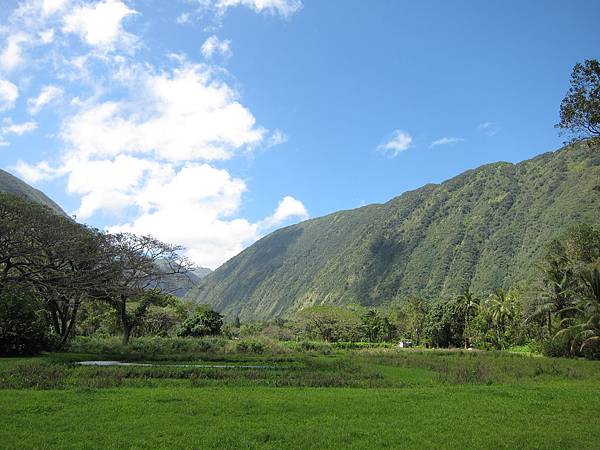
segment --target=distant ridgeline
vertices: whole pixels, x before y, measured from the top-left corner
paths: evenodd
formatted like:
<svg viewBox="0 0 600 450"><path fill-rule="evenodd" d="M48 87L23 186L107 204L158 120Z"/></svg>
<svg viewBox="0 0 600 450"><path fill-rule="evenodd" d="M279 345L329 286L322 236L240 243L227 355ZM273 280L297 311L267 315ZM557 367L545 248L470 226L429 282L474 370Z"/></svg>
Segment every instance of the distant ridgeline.
<svg viewBox="0 0 600 450"><path fill-rule="evenodd" d="M57 213L63 215L67 215L57 204L40 191L32 187L18 178L5 171L0 168L0 192L5 192L19 196L30 200L36 203L46 206Z"/></svg>
<svg viewBox="0 0 600 450"><path fill-rule="evenodd" d="M437 298L458 293L468 288L482 295L530 279L547 243L571 225L582 222L600 225L600 145L592 147L585 143L541 155L518 164L500 163L489 164L464 173L439 185L429 184L419 189L405 193L384 204L371 205L353 210L338 212L275 231L242 252L205 278L202 284L188 293L188 297L199 303L208 303L229 317L238 316L244 320L267 319L292 312L308 305L328 304L339 305L349 304L378 305L411 295Z"/></svg>

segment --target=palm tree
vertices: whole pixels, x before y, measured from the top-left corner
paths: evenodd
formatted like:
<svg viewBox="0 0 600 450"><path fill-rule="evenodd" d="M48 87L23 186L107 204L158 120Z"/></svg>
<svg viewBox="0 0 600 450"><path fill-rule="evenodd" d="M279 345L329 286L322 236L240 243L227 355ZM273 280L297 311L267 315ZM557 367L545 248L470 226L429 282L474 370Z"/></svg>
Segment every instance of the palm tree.
<svg viewBox="0 0 600 450"><path fill-rule="evenodd" d="M571 341L571 352L575 353L576 346L580 343L579 352L595 343L600 343L600 271L598 267L594 267L596 268L583 270L579 277L581 282L578 296L579 300L576 307L566 308L577 313L577 317L573 318L568 317L563 320L571 325L558 332L557 336L566 334Z"/></svg>
<svg viewBox="0 0 600 450"><path fill-rule="evenodd" d="M514 315L514 310L513 299L511 295L502 289L497 289L490 297L488 306L493 324L496 330L497 341L497 345L500 349L502 347L501 340L502 336L505 332L507 323L513 319Z"/></svg>
<svg viewBox="0 0 600 450"><path fill-rule="evenodd" d="M464 293L459 296L457 300L459 305L460 310L462 311L464 320L463 339L465 348L469 348L469 334L470 330L469 326L471 321L475 314L480 304L480 300L477 296L467 289Z"/></svg>
<svg viewBox="0 0 600 450"><path fill-rule="evenodd" d="M559 323L564 325L566 323L565 319L571 314L569 309L573 304L573 289L575 282L575 278L572 270L564 268L564 262L554 259L544 268L544 281L546 285L546 289L540 297L541 301L530 318L543 316L545 317L549 332L552 332L552 316L557 315L559 319Z"/></svg>

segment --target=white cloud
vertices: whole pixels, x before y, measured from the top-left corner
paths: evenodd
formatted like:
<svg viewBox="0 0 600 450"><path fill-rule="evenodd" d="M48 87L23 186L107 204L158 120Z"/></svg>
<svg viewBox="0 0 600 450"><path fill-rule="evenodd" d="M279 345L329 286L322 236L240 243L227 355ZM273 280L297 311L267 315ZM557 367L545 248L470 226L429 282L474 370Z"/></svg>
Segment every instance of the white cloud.
<svg viewBox="0 0 600 450"><path fill-rule="evenodd" d="M22 178L29 183L35 183L54 179L60 176L64 175L64 170L52 168L47 162L43 161L37 163L33 165L28 164L23 161L19 160L12 169Z"/></svg>
<svg viewBox="0 0 600 450"><path fill-rule="evenodd" d="M80 36L82 40L91 46L106 50L111 50L116 44L122 44L126 47L130 47L134 44L136 40L134 36L124 31L122 26L122 22L126 17L138 13L119 0L105 0L92 5L87 4L78 6L72 9L69 14L65 16L62 31L66 33L74 33Z"/></svg>
<svg viewBox="0 0 600 450"><path fill-rule="evenodd" d="M254 116L237 101L237 93L226 84L214 78L209 70L202 66L187 65L168 74L143 74L135 85L138 100L130 102L106 102L98 104L85 105L65 123L61 136L68 145L79 152L81 157L100 156L105 157L122 153L139 154L151 154L158 159L170 161L205 160L229 159L235 150L242 147L251 147L261 142L266 130L257 126Z"/></svg>
<svg viewBox="0 0 600 450"><path fill-rule="evenodd" d="M276 210L272 215L261 221L260 228L266 229L270 229L281 225L291 218L296 218L301 220L305 220L309 218L309 215L303 203L291 196L286 196L280 201Z"/></svg>
<svg viewBox="0 0 600 450"><path fill-rule="evenodd" d="M124 155L120 155L113 160L100 160L86 161L72 160L67 164L69 175L67 188L70 193L81 195L81 203L75 214L83 218L88 218L98 211L108 212L117 214L128 207L137 204L135 195L142 187L147 173L152 171L159 167L158 163Z"/></svg>
<svg viewBox="0 0 600 450"><path fill-rule="evenodd" d="M45 106L60 98L64 93L63 89L57 86L51 85L47 85L42 88L38 96L33 98L29 98L27 102L28 108L28 112L32 115L36 114Z"/></svg>
<svg viewBox="0 0 600 450"><path fill-rule="evenodd" d="M70 0L20 0L13 11L7 18L6 23L0 26L0 69L9 72L15 69L20 68L26 64L31 67L42 68L46 71L51 67L49 63L53 54L52 50L46 49L43 55L38 54L36 58L27 58L26 51L34 50L41 45L47 45L55 42L55 28ZM66 50L62 47L61 51Z"/></svg>
<svg viewBox="0 0 600 450"><path fill-rule="evenodd" d="M271 134L268 139L266 146L271 147L283 144L289 141L288 137L285 133L280 130L276 129Z"/></svg>
<svg viewBox="0 0 600 450"><path fill-rule="evenodd" d="M461 142L465 141L464 140L464 138L456 137L443 137L434 141L430 144L430 148L436 147L436 146L453 144Z"/></svg>
<svg viewBox="0 0 600 450"><path fill-rule="evenodd" d="M212 58L215 55L221 55L224 57L230 57L232 54L230 47L231 41L229 40L220 40L216 35L212 35L204 42L201 48L201 52L204 57L208 59Z"/></svg>
<svg viewBox="0 0 600 450"><path fill-rule="evenodd" d="M489 136L493 136L498 133L499 129L497 125L493 122L485 122L478 125L478 129L485 134Z"/></svg>
<svg viewBox="0 0 600 450"><path fill-rule="evenodd" d="M191 14L189 13L181 13L176 19L176 23L179 24L184 24L189 23L191 18Z"/></svg>
<svg viewBox="0 0 600 450"><path fill-rule="evenodd" d="M27 109L33 116L68 92L76 96L73 101L62 104L60 129L54 134L61 146L60 152L45 160L32 162L18 161L13 169L26 181L33 183L65 177L68 193L81 199L75 212L80 218L93 220L97 215L105 214L104 223L118 224L110 229L152 234L165 241L186 246L188 255L202 266L216 267L276 226L309 216L303 204L292 197L284 197L271 215L262 220L249 220L239 216L247 186L245 182L223 169L214 167L213 161L224 160L257 148L280 144L288 139L280 130L270 131L260 126L251 111L243 105L223 69L206 64L190 64L183 54L172 55L161 62L161 70L136 58L141 54L132 51L140 41L127 29L128 19L136 13L128 0L23 0L5 28L0 27L0 52L6 52L10 43L7 39L17 31L26 30L26 39L13 45L9 59L33 69L22 85L37 86L34 76L41 70L47 71L41 91L28 91ZM257 12L288 16L299 9L301 2L281 0L211 2L218 12L240 4ZM230 42L216 38L202 46L208 60L212 57L231 54ZM19 93L17 87L7 81L0 85L0 107L13 108ZM15 124L6 122L0 133L32 131L35 122ZM182 15L180 22L187 22L191 16ZM5 145L0 134L0 146Z"/></svg>
<svg viewBox="0 0 600 450"><path fill-rule="evenodd" d="M29 42L30 38L27 34L21 32L17 32L7 37L6 45L0 54L0 67L7 71L13 70L23 62L22 49L22 44Z"/></svg>
<svg viewBox="0 0 600 450"><path fill-rule="evenodd" d="M307 210L300 201L290 196L283 197L272 215L254 223L242 218L235 217L242 203L242 197L248 188L243 180L232 177L226 170L218 169L207 164L187 163L181 167L168 163L161 163L151 160L121 155L112 160L68 161L63 169L54 169L44 162L31 166L21 162L13 169L28 182L36 182L53 178L68 173L68 192L82 196L80 206L75 213L81 219L85 219L99 211L117 214L128 208L134 207L139 211L132 220L108 228L112 232L124 231L142 234L150 234L164 241L180 244L187 248L186 254L199 265L212 268L217 267L274 228L295 219L302 220L309 218Z"/></svg>
<svg viewBox="0 0 600 450"><path fill-rule="evenodd" d="M196 0L197 6L194 10L181 13L176 19L176 23L180 24L184 24L196 21L200 21L206 25L207 18L209 22L214 22L205 29L216 29L220 28L222 19L230 9L238 7L246 7L258 14L265 14L275 16L279 16L287 19L302 9L303 5L301 0ZM194 0L188 0L189 4Z"/></svg>
<svg viewBox="0 0 600 450"><path fill-rule="evenodd" d="M37 127L37 123L32 121L21 123L13 124L15 123L10 123L0 128L1 133L5 135L8 134L14 134L20 136L27 133L34 131Z"/></svg>
<svg viewBox="0 0 600 450"><path fill-rule="evenodd" d="M302 2L299 0L200 0L201 3L214 7L220 14L224 14L229 8L240 6L248 7L258 13L267 13L280 15L284 17L288 17L299 11L302 7Z"/></svg>
<svg viewBox="0 0 600 450"><path fill-rule="evenodd" d="M75 214L82 219L88 219L99 213L107 213L131 218L110 229L152 234L165 241L187 246L190 257L199 265L216 267L259 238L261 233L295 217L304 218L309 216L301 203L291 197L284 198L272 216L254 223L236 216L247 188L243 180L232 177L227 171L210 166L205 162L229 158L241 149L283 142L286 136L278 130L271 133L259 126L250 111L239 103L237 92L219 78L218 73L203 65L193 65L179 59L181 66L169 72L156 73L146 67L129 66L119 77L131 94L120 101L98 101L95 97L75 103L76 111L64 120L59 136L65 144L66 151L55 168L45 161L32 166L20 161L15 170L28 181L35 182L66 175L68 192L82 198Z"/></svg>
<svg viewBox="0 0 600 450"><path fill-rule="evenodd" d="M25 134L29 133L37 129L37 123L32 121L20 123L13 123L10 118L5 118L1 127L0 125L0 147L6 147L10 145L10 143L4 139L8 135L14 135L21 136Z"/></svg>
<svg viewBox="0 0 600 450"><path fill-rule="evenodd" d="M42 10L45 15L49 15L57 12L63 9L69 2L69 0L43 0L42 6Z"/></svg>
<svg viewBox="0 0 600 450"><path fill-rule="evenodd" d="M15 106L15 102L19 95L19 91L16 85L9 81L4 79L0 79L0 112L6 111L11 109Z"/></svg>
<svg viewBox="0 0 600 450"><path fill-rule="evenodd" d="M391 157L396 157L400 153L407 150L411 146L412 138L410 134L401 130L395 130L392 134L391 138L386 142L378 146L377 149L381 152Z"/></svg>
<svg viewBox="0 0 600 450"><path fill-rule="evenodd" d="M135 202L144 212L133 221L112 227L110 231L127 231L142 234L150 234L168 242L177 242L188 248L187 255L199 265L215 268L260 237L261 231L280 224L295 217L304 218L308 217L306 210L300 202L291 197L284 197L273 215L261 222L252 223L245 219L231 217L241 205L242 195L246 190L246 185L242 180L234 178L225 170L217 169L206 164L189 164L177 171L170 167L163 167L163 173L147 180L133 195Z"/></svg>

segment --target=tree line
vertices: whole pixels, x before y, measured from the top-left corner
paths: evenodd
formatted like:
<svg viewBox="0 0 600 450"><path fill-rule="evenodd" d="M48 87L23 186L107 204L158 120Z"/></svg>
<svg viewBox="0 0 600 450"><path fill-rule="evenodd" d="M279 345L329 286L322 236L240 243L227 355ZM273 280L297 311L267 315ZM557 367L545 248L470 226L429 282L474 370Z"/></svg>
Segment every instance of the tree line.
<svg viewBox="0 0 600 450"><path fill-rule="evenodd" d="M242 324L238 318L225 325L219 313L171 295L193 266L181 253L181 248L163 243L152 237L123 233L110 234L81 225L42 206L9 194L0 194L0 351L3 355L33 353L42 349L61 350L74 335L122 335L124 345L134 336L170 336L195 337L224 334L234 338L244 333L284 340L316 339L331 342L395 342L406 339L416 346L492 349L500 350L525 345L551 356L573 356L600 357L600 229L583 224L571 228L559 238L548 243L544 256L538 264L537 278L528 284L498 290L487 295L466 291L450 298L430 299L415 297L393 299L387 304L376 308L323 306L305 308L289 316L264 323Z"/></svg>
<svg viewBox="0 0 600 450"><path fill-rule="evenodd" d="M277 339L315 339L331 342L387 342L410 341L411 345L441 348L473 348L489 350L503 350L525 345L533 351L553 356L582 356L598 359L600 355L600 228L582 224L571 228L560 237L548 243L544 256L537 264L537 276L533 281L506 289L500 289L485 295L468 290L450 298L429 299L413 297L395 299L378 308L368 308L358 305L343 307L323 305L306 308L285 319L279 318L270 322L242 326L242 333L262 334Z"/></svg>
<svg viewBox="0 0 600 450"><path fill-rule="evenodd" d="M193 266L181 253L181 248L160 241L150 236L140 236L129 233L108 233L82 225L67 217L57 214L45 207L6 193L0 193L0 351L3 355L32 352L43 348L62 349L74 334L81 331L81 317L89 319L95 311L105 313L110 310L126 345L135 329L146 325L145 320L153 307L165 307L178 302L171 294Z"/></svg>

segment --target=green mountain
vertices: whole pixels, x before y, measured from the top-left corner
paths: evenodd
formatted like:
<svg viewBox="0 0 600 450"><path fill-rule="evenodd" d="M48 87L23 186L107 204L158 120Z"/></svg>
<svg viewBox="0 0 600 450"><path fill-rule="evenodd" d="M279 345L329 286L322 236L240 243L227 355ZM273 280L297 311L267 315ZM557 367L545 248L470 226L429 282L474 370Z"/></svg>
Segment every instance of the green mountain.
<svg viewBox="0 0 600 450"><path fill-rule="evenodd" d="M50 199L42 192L32 187L18 178L7 172L1 169L0 170L0 192L6 192L28 199L32 201L46 206L57 213L63 215L67 215L60 207L60 206Z"/></svg>
<svg viewBox="0 0 600 450"><path fill-rule="evenodd" d="M388 202L335 213L278 230L260 240L210 274L187 296L199 303L208 303L231 318L237 315L244 320L265 319L286 314L310 305L327 304L341 305L346 304L379 305L411 294L434 298L460 292L467 288L482 294L531 278L546 243L570 225L579 222L600 224L600 147L581 143L516 164L502 162L481 166L440 184L429 184L401 195Z"/></svg>

